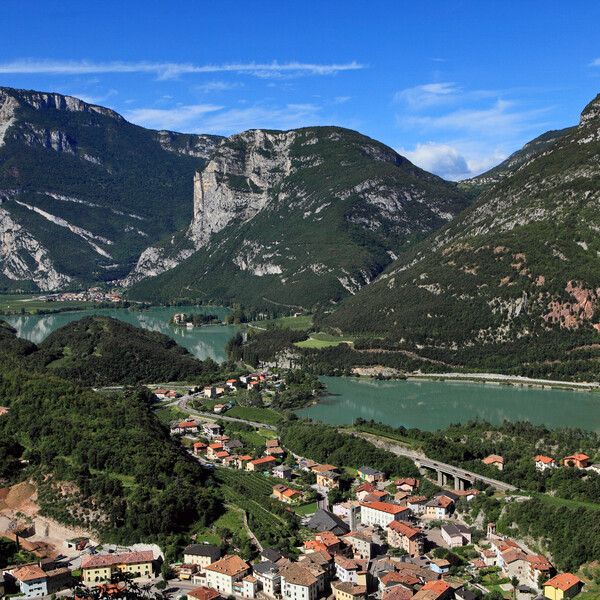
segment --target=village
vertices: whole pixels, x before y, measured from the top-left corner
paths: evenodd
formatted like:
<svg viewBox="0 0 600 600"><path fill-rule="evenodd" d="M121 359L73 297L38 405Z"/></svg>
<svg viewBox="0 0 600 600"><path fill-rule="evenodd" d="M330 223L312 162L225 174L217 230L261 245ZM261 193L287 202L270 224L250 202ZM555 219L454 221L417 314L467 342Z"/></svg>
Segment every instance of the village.
<svg viewBox="0 0 600 600"><path fill-rule="evenodd" d="M490 599L511 598L522 600L571 598L580 592L584 583L573 573L558 573L546 557L529 549L525 543L497 534L494 523L485 524L485 537L475 536L461 508L483 493L493 493L504 502L520 501L520 497L496 490L444 486L433 494L423 493L425 478L400 478L365 465L356 470L344 465L321 464L286 450L274 427L255 422L253 434L236 433L227 426L238 419L223 420L223 415L235 406L235 392L239 389L267 391L283 384L272 372L250 374L182 394L177 389L154 388L157 402L189 409L188 419L170 423L170 432L204 468L228 471L231 477L257 476L264 483L269 502L296 513L301 520L304 542L293 555L276 547L263 547L245 524L254 548L252 557L244 556L231 544L225 553L221 545L194 536L177 560L167 563L158 546L109 547L85 538L64 540L63 553L1 570L0 592L29 598L57 594L66 595L76 582L92 587L109 585L119 573L160 589L166 587L171 596L200 600L259 598L263 600L315 600L322 597L337 600L473 600L486 594ZM590 468L587 455L577 454L560 460L565 467ZM558 462L548 456L532 457L538 469L558 468ZM491 454L483 462L503 470L504 458Z"/></svg>

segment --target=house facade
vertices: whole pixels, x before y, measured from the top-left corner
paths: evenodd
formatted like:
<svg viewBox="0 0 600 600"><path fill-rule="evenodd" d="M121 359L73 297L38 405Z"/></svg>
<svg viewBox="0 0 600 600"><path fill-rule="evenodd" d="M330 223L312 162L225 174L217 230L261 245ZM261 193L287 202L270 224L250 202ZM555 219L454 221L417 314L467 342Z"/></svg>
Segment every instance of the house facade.
<svg viewBox="0 0 600 600"><path fill-rule="evenodd" d="M407 507L403 507L393 504L382 502L366 502L361 504L361 520L363 525L378 525L384 528L393 521L397 521L406 520L410 512Z"/></svg>

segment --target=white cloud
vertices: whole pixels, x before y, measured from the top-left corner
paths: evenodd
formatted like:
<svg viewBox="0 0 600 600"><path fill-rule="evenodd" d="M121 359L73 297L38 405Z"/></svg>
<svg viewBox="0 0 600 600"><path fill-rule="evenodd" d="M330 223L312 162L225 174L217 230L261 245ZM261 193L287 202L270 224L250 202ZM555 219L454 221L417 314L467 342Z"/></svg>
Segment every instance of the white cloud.
<svg viewBox="0 0 600 600"><path fill-rule="evenodd" d="M447 101L455 101L457 97L461 92L461 88L457 87L455 83L451 82L443 82L441 83L431 83L408 88L399 92L394 95L394 101L406 103L412 109L420 109L436 105L449 103Z"/></svg>
<svg viewBox="0 0 600 600"><path fill-rule="evenodd" d="M334 99L334 104L340 104L348 102L352 98L349 96L339 96L335 98Z"/></svg>
<svg viewBox="0 0 600 600"><path fill-rule="evenodd" d="M239 82L212 81L201 85L194 86L194 90L202 93L206 93L227 91L243 85Z"/></svg>
<svg viewBox="0 0 600 600"><path fill-rule="evenodd" d="M459 180L469 178L484 172L500 163L507 156L497 150L487 154L483 148L471 148L459 149L452 145L429 142L425 144L418 144L414 150L401 149L397 151L416 165L425 170L449 180Z"/></svg>
<svg viewBox="0 0 600 600"><path fill-rule="evenodd" d="M92 95L84 93L75 93L69 94L90 104L103 105L107 100L116 95L118 95L118 90L112 89L107 92L103 94L99 95Z"/></svg>
<svg viewBox="0 0 600 600"><path fill-rule="evenodd" d="M518 136L523 132L542 125L539 121L543 114L549 111L551 107L526 111L518 111L515 103L498 99L491 107L481 109L475 108L460 109L446 114L427 116L397 116L397 123L402 126L417 127L421 129L434 130L459 131L463 133L475 134L488 138L504 138Z"/></svg>
<svg viewBox="0 0 600 600"><path fill-rule="evenodd" d="M320 124L321 120L319 113L321 107L310 104L290 104L283 107L254 106L240 109L236 108L227 110L210 116L198 125L197 132L214 133L228 135L250 129L277 129L286 130Z"/></svg>
<svg viewBox="0 0 600 600"><path fill-rule="evenodd" d="M184 130L191 131L189 127L193 127L196 122L208 113L220 110L224 107L207 104L202 104L200 105L180 106L170 109L143 108L135 109L126 113L125 118L132 122L142 126L157 129L163 129L179 131Z"/></svg>
<svg viewBox="0 0 600 600"><path fill-rule="evenodd" d="M244 73L259 77L313 75L332 75L342 71L362 69L366 67L354 61L349 63L335 64L321 64L294 62L285 63L281 64L275 61L270 63L241 63L206 65L196 65L189 63L149 62L134 62L116 61L101 63L83 60L18 59L17 60L0 63L0 73L7 74L30 74L71 75L113 73L148 73L156 75L160 79L171 79L186 74L196 74L225 72Z"/></svg>
<svg viewBox="0 0 600 600"><path fill-rule="evenodd" d="M600 66L600 58L598 58L594 60L588 65L591 66Z"/></svg>
<svg viewBox="0 0 600 600"><path fill-rule="evenodd" d="M405 156L416 165L425 170L436 174L446 179L454 179L462 177L465 173L469 172L469 168L466 159L459 153L457 149L448 145L431 142L424 144L417 144L416 148L412 151L400 149L399 153Z"/></svg>
<svg viewBox="0 0 600 600"><path fill-rule="evenodd" d="M290 129L318 124L322 121L319 117L321 107L314 104L290 104L283 106L265 106L257 105L249 107L224 109L226 107L209 104L178 106L170 109L142 108L132 110L123 115L130 121L146 127L197 133L212 133L228 135L250 129Z"/></svg>

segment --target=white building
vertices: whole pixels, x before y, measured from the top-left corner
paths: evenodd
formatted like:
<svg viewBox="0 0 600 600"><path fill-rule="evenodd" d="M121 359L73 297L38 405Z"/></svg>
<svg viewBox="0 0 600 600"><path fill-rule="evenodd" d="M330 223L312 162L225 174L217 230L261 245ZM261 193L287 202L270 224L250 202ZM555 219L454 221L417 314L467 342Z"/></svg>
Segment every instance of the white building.
<svg viewBox="0 0 600 600"><path fill-rule="evenodd" d="M383 528L393 521L407 520L410 513L409 508L379 501L361 503L361 521L363 525L378 525Z"/></svg>
<svg viewBox="0 0 600 600"><path fill-rule="evenodd" d="M316 600L318 592L318 580L305 568L295 563L291 563L280 570L281 582L281 593L284 600Z"/></svg>
<svg viewBox="0 0 600 600"><path fill-rule="evenodd" d="M249 565L238 556L234 555L227 555L222 559L212 564L205 568L206 576L206 586L213 588L228 595L234 595L234 584L241 581L246 575L250 574L251 569Z"/></svg>

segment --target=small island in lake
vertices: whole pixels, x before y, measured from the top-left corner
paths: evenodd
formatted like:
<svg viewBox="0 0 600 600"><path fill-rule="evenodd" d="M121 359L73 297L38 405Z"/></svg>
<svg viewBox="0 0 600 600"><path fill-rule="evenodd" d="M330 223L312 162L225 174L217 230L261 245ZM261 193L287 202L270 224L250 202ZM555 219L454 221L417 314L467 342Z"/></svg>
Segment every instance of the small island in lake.
<svg viewBox="0 0 600 600"><path fill-rule="evenodd" d="M204 325L215 325L222 324L221 320L217 315L211 314L205 314L187 315L183 313L178 313L169 318L169 325L174 326L196 327Z"/></svg>

